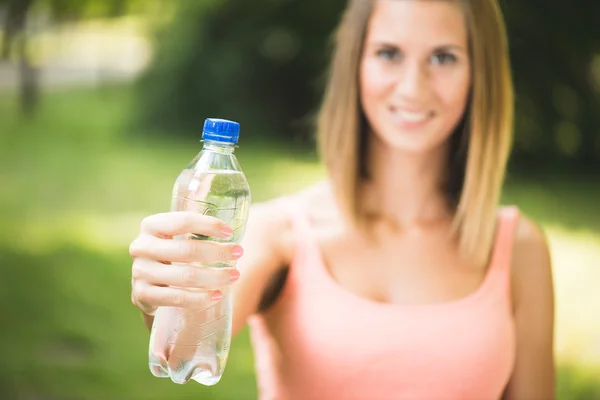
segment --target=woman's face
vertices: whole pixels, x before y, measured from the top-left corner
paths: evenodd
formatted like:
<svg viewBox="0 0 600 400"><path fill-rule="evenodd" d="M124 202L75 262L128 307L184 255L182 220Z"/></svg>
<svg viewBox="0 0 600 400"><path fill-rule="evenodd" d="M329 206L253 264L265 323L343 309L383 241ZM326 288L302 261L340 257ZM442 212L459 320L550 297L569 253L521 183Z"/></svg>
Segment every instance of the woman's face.
<svg viewBox="0 0 600 400"><path fill-rule="evenodd" d="M470 88L471 76L466 24L463 12L457 2L436 0L376 0L367 32L360 70L360 92L362 106L373 133L388 146L412 153L421 153L429 151L445 143L464 113Z"/></svg>

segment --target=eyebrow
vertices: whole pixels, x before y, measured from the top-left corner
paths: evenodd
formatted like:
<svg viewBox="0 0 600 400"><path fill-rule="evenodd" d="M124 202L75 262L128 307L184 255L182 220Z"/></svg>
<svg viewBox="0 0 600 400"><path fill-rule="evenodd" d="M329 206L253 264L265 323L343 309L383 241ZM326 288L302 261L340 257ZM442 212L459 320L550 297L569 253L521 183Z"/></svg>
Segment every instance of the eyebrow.
<svg viewBox="0 0 600 400"><path fill-rule="evenodd" d="M435 47L435 51L444 51L453 50L463 52L467 51L462 46L456 45L443 45L441 46Z"/></svg>
<svg viewBox="0 0 600 400"><path fill-rule="evenodd" d="M436 46L432 49L437 52L453 50L461 52L466 52L466 49L459 45L447 44L443 44L445 45ZM378 47L385 47L399 49L402 48L396 44L392 42L381 40L375 40L369 43L371 46Z"/></svg>

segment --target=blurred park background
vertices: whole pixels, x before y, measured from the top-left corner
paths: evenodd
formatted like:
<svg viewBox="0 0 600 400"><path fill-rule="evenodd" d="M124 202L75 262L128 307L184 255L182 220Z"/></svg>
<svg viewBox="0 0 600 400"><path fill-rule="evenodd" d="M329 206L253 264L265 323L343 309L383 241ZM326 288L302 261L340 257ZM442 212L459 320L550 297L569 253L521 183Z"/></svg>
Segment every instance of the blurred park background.
<svg viewBox="0 0 600 400"><path fill-rule="evenodd" d="M37 400L74 399L256 399L253 357L246 331L234 340L225 376L217 387L206 388L194 383L182 386L151 376L147 366L148 333L130 302L130 271L129 244L137 233L141 217L168 209L174 177L200 149L201 124L206 117L234 118L243 124L238 157L248 177L255 202L294 191L325 176L315 152L310 121L320 101L329 51L330 36L346 0L171 0L0 0L0 297L2 355L0 359L0 399ZM542 224L551 243L557 300L556 341L559 399L600 399L600 107L600 1L506 0L501 2L507 18L517 94L516 140L503 202L515 204Z"/></svg>

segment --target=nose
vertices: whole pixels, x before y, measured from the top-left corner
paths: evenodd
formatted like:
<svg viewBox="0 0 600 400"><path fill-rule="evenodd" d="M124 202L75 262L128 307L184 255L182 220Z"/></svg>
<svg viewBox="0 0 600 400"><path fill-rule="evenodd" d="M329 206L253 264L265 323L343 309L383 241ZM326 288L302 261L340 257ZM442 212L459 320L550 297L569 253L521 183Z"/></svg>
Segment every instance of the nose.
<svg viewBox="0 0 600 400"><path fill-rule="evenodd" d="M429 72L427 68L420 63L416 62L407 62L399 72L395 89L395 93L399 99L405 102L416 103L417 104L427 96L429 89Z"/></svg>

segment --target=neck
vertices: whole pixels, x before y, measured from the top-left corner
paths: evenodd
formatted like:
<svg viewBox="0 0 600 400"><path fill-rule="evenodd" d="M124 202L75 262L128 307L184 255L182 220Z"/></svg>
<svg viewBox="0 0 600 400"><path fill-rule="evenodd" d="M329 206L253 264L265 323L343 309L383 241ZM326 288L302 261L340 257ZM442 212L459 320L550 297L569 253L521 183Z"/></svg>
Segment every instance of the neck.
<svg viewBox="0 0 600 400"><path fill-rule="evenodd" d="M426 154L412 154L391 148L383 143L373 134L368 147L367 157L369 178L365 186L365 205L368 214L388 221L399 227L407 227L448 218L452 214L444 187L447 166L448 146L441 146Z"/></svg>

